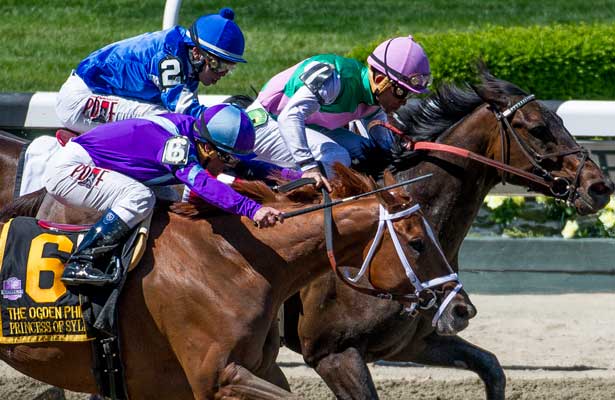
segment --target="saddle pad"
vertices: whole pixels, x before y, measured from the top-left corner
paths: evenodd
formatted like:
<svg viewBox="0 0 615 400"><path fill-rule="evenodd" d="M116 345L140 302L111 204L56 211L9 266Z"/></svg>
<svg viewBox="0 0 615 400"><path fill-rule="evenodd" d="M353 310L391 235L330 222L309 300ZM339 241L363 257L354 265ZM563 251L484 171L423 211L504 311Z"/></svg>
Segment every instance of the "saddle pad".
<svg viewBox="0 0 615 400"><path fill-rule="evenodd" d="M67 341L72 342L89 340L83 318L79 297L67 289L60 279L65 263L76 245L78 233L58 232L45 229L37 224L36 219L27 217L16 217L5 224L0 235L0 279L2 286L0 293L1 320L0 343L5 344L30 343L54 341Z"/></svg>

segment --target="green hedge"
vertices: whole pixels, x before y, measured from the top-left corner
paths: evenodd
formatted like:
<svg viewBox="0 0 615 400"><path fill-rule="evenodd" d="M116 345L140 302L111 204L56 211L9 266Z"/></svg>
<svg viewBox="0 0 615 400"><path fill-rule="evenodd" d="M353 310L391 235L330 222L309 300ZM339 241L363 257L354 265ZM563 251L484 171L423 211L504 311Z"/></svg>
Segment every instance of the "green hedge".
<svg viewBox="0 0 615 400"><path fill-rule="evenodd" d="M415 38L423 47L429 56L435 84L442 81L475 81L476 75L474 69L477 58L482 58L495 76L512 82L543 99L556 99L560 100L575 99L615 99L615 24L609 25L564 25L558 25L507 28L503 27L489 27L479 32L455 32L428 34L415 34ZM374 42L366 46L353 49L348 56L365 61L366 57L379 42Z"/></svg>

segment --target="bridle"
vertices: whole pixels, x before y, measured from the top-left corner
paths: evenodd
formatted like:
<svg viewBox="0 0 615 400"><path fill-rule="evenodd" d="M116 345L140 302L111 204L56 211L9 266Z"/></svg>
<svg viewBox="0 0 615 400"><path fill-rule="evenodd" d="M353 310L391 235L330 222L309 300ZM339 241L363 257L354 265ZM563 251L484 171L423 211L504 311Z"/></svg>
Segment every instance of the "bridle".
<svg viewBox="0 0 615 400"><path fill-rule="evenodd" d="M552 194L557 198L564 199L571 203L579 196L578 191L578 186L581 172L590 153L585 149L579 146L562 151L544 154L539 153L529 146L512 126L509 119L514 113L525 105L535 100L535 95L530 94L500 113L494 105L491 106L496 118L500 124L501 147L502 153L502 161L509 160L510 156L510 150L507 144L506 136L513 138L525 156L533 167L534 174L542 178L549 184L549 188ZM580 154L580 162L572 182L569 182L566 178L553 176L550 172L541 165L545 160L553 158L560 158L571 154ZM502 176L502 183L505 183L506 177L506 172Z"/></svg>
<svg viewBox="0 0 615 400"><path fill-rule="evenodd" d="M420 205L416 204L401 211L391 214L380 204L379 209L379 221L377 231L366 257L363 262L360 271L352 278L346 273L342 272L336 261L333 246L333 221L331 208L325 208L325 234L327 253L330 263L337 276L347 285L361 293L383 299L398 301L404 306L404 311L413 317L417 315L420 310L429 310L438 304L438 290L433 290L449 282L457 283L441 302L432 320L432 326L435 326L448 305L463 287L458 276L449 265L444 253L427 220L421 215L423 225L430 239L436 247L440 255L448 267L450 274L425 281L420 280L411 264L408 260L394 228L394 221L403 219L420 211ZM358 285L358 281L369 271L371 262L382 239L387 228L403 267L407 278L414 288L414 293L394 293L376 287L370 282L370 287ZM329 194L323 190L325 203L330 202Z"/></svg>
<svg viewBox="0 0 615 400"><path fill-rule="evenodd" d="M535 99L534 94L525 97L500 113L495 105L490 105L490 109L494 114L499 123L502 154L502 161L498 161L455 146L438 143L422 141L415 141L395 126L383 121L375 120L370 123L368 129L378 124L385 127L408 142L408 150L432 150L441 151L467 158L495 168L503 172L501 175L502 183L506 183L507 174L515 175L548 189L555 197L571 203L581 195L578 193L580 176L586 161L589 157L589 151L579 146L562 151L545 154L540 154L529 146L512 126L509 120L517 110ZM553 176L550 171L541 165L544 161L555 157L560 158L572 154L580 154L580 162L572 182L565 178ZM532 172L528 172L522 169L509 165L510 153L507 137L512 137L532 166Z"/></svg>

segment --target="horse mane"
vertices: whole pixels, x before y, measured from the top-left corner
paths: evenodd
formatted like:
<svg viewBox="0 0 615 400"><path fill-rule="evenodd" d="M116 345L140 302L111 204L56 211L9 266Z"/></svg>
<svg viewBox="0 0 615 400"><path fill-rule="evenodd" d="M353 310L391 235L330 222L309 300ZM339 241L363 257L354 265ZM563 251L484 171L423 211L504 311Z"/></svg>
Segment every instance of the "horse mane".
<svg viewBox="0 0 615 400"><path fill-rule="evenodd" d="M242 181L231 186L238 192L262 204L272 206L289 209L322 202L322 193L311 185L302 186L287 193L277 193L264 183L260 181ZM337 162L333 167L336 175L330 182L332 189L331 198L341 198L360 194L375 189L376 185L372 179ZM183 202L173 203L170 207L171 212L191 218L200 218L224 214L223 211L199 199L191 203Z"/></svg>
<svg viewBox="0 0 615 400"><path fill-rule="evenodd" d="M225 99L223 102L226 103L232 104L237 106L240 108L245 109L251 104L254 102L255 98L252 97L248 95L240 94L236 94L238 95L233 95Z"/></svg>
<svg viewBox="0 0 615 400"><path fill-rule="evenodd" d="M468 115L480 105L486 101L476 93L480 90L489 94L489 98L497 98L514 95L526 96L525 92L515 85L507 81L497 78L490 73L484 63L479 62L478 67L480 83L475 85L465 82L459 85L448 83L441 84L434 92L417 103L408 103L399 109L393 122L400 129L417 140L434 140L455 124Z"/></svg>
<svg viewBox="0 0 615 400"><path fill-rule="evenodd" d="M17 198L0 209L0 222L4 223L10 219L19 216L27 216L34 217L37 213L44 199L47 192L45 188L39 190Z"/></svg>

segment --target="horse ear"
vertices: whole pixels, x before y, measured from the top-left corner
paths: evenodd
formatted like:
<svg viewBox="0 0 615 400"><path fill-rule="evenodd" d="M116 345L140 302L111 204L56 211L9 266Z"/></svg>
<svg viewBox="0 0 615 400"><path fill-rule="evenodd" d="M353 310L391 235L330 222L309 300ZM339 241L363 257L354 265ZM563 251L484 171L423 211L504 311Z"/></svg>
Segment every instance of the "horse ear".
<svg viewBox="0 0 615 400"><path fill-rule="evenodd" d="M395 196L388 191L382 191L376 193L376 196L380 203L388 210L397 203L397 200Z"/></svg>
<svg viewBox="0 0 615 400"><path fill-rule="evenodd" d="M393 175L389 169L386 169L384 172L383 178L384 184L385 186L389 186L394 184L397 183Z"/></svg>

